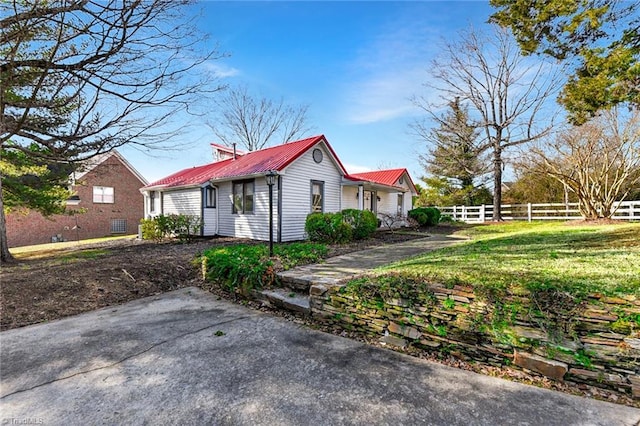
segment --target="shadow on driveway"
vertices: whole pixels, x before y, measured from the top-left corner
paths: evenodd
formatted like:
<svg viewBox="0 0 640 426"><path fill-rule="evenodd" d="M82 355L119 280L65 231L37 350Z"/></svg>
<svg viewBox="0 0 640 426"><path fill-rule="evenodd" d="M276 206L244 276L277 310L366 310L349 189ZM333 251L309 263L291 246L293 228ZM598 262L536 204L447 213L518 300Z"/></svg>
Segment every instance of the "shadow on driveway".
<svg viewBox="0 0 640 426"><path fill-rule="evenodd" d="M466 425L477 424L612 425L636 425L640 419L640 410L567 395L447 367L328 334L307 329L282 319L234 305L195 288L181 290L49 323L0 332L1 360L0 416L4 423L29 419L47 424L171 424L186 423L250 425L261 424L297 425L302 424L403 424Z"/></svg>

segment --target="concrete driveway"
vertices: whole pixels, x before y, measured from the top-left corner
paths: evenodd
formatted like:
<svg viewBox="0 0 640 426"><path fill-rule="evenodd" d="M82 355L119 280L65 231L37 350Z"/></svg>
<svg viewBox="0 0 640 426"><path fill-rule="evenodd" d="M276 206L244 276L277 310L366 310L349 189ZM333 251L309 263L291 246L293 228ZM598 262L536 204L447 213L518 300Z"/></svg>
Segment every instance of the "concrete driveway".
<svg viewBox="0 0 640 426"><path fill-rule="evenodd" d="M232 304L194 288L190 288L53 322L0 333L1 357L0 417L3 424L228 424L337 425L341 424L528 425L637 425L640 420L640 410L553 392L442 366L301 327L293 323Z"/></svg>

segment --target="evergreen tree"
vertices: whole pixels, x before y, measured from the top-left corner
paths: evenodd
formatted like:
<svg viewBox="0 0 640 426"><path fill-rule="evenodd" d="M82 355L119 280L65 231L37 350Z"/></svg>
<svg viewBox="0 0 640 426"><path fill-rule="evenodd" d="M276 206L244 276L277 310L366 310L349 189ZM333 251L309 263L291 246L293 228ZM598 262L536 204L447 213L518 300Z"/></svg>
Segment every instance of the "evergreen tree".
<svg viewBox="0 0 640 426"><path fill-rule="evenodd" d="M488 171L488 166L479 144L480 129L471 121L467 108L461 105L459 98L448 103L449 110L442 116L434 116L435 121L439 124L437 128L428 129L424 122L414 123L413 129L428 145L428 154L419 157L427 173L435 177L435 179L425 178L427 185L437 184L437 188L433 188L438 193L444 192L448 195L440 199L446 203L460 203L469 205L487 202L486 197L487 192L479 182ZM429 197L432 204L437 198Z"/></svg>

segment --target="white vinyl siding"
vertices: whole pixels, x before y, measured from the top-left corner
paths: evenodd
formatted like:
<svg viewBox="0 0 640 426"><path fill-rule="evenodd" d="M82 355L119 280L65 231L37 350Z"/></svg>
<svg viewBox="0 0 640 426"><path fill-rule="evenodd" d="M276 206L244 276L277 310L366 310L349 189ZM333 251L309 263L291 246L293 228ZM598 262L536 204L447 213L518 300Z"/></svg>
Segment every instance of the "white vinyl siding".
<svg viewBox="0 0 640 426"><path fill-rule="evenodd" d="M212 236L216 235L218 230L217 225L217 213L216 215L217 209L215 208L205 208L204 211L203 221L204 219L203 234L205 236Z"/></svg>
<svg viewBox="0 0 640 426"><path fill-rule="evenodd" d="M166 215L171 214L181 214L201 217L202 199L201 201L202 192L200 188L192 188L183 190L164 192L162 194L162 205L163 209L162 214Z"/></svg>
<svg viewBox="0 0 640 426"><path fill-rule="evenodd" d="M307 215L312 211L311 205L310 186L312 181L324 181L324 212L336 212L341 210L341 185L342 175L339 169L333 161L331 153L327 149L323 143L315 146L323 151L323 161L319 164L313 161L312 154L313 149L310 149L286 168L282 180L282 241L288 241L301 240L305 238L304 227Z"/></svg>
<svg viewBox="0 0 640 426"><path fill-rule="evenodd" d="M218 207L219 221L218 234L225 236L233 236L241 238L248 238L265 241L269 241L269 201L268 186L264 178L256 178L255 181L253 197L253 213L248 214L236 213L232 213L233 205L232 182L223 182L218 185ZM278 204L278 199L277 182L273 189L273 210L274 232L274 241L277 241L278 212L277 208ZM308 198L309 187L307 183L306 192Z"/></svg>
<svg viewBox="0 0 640 426"><path fill-rule="evenodd" d="M218 199L218 190L214 187L207 186L203 190L203 195L205 198L205 204L203 210L203 236L215 236L218 232L218 211L217 207Z"/></svg>
<svg viewBox="0 0 640 426"><path fill-rule="evenodd" d="M397 192L384 192L380 189L377 193L377 195L380 199L377 204L377 213L396 214L397 210Z"/></svg>
<svg viewBox="0 0 640 426"><path fill-rule="evenodd" d="M358 209L358 186L344 186L342 190L342 209Z"/></svg>

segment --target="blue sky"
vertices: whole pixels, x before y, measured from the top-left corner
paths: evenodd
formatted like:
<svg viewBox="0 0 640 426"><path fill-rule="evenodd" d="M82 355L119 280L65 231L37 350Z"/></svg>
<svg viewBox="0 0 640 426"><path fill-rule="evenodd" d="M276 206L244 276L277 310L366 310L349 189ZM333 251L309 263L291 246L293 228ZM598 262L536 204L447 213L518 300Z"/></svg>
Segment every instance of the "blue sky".
<svg viewBox="0 0 640 426"><path fill-rule="evenodd" d="M415 181L424 175L417 156L426 149L409 131L408 124L421 114L408 99L413 95L435 96L423 87L428 78L428 68L442 38L454 37L457 31L471 26L482 28L492 11L488 3L479 1L351 2L313 2L307 1L285 2L205 1L193 7L193 14L199 14L199 25L228 57L210 63L209 68L215 71L223 84L244 85L254 94L275 99L283 98L289 104L309 104L308 119L314 129L313 134L325 134L349 172L386 168L407 167ZM146 154L127 148L119 149L138 171L151 182L181 169L211 162L209 143L216 140L203 118L191 118L190 128L178 140L181 146L179 152L153 152Z"/></svg>

